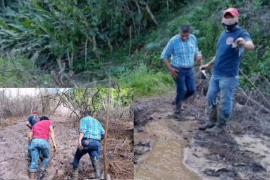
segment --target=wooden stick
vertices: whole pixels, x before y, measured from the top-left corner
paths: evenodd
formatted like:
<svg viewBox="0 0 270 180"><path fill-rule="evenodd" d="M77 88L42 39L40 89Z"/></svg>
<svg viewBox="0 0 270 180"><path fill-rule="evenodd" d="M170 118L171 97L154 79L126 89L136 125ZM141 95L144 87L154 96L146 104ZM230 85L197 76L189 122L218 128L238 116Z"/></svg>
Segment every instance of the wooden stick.
<svg viewBox="0 0 270 180"><path fill-rule="evenodd" d="M107 146L107 135L108 131L109 117L110 112L108 111L110 111L111 95L111 89L110 87L109 96L108 105L106 109L105 127L105 131L104 144L103 152L104 166L104 179L107 180L108 170L108 166L106 154Z"/></svg>

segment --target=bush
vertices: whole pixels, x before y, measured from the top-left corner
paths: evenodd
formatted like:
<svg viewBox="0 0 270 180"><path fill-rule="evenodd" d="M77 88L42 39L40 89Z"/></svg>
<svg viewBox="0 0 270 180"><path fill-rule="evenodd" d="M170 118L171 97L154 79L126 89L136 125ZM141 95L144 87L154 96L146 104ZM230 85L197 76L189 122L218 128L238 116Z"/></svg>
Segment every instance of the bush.
<svg viewBox="0 0 270 180"><path fill-rule="evenodd" d="M38 0L33 0L29 1L23 1L16 4L12 2L12 6L3 8L0 20L0 36L1 40L0 45L0 49L3 54L12 51L16 53L24 54L33 59L39 67L46 68L54 68L58 65L61 70L62 66L59 64L64 63L67 69L73 70L73 62L84 58L86 62L104 55L107 51L116 49L130 38L130 29L132 37L136 37L150 27L158 23L154 16L163 10L167 5L167 9L172 9L181 6L185 1L172 0L168 2L151 0L146 2L138 0L129 0L125 1L119 0L114 1L104 0L80 1L46 0L48 1ZM86 66L87 62L82 64ZM80 66L79 69L85 69Z"/></svg>

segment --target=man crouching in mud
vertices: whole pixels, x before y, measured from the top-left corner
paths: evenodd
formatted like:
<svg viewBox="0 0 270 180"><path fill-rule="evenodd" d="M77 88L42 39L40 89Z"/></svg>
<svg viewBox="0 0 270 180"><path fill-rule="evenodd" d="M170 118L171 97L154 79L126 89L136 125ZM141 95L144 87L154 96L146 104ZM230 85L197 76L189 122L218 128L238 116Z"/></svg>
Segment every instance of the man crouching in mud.
<svg viewBox="0 0 270 180"><path fill-rule="evenodd" d="M83 114L84 117L80 120L80 133L78 141L78 147L76 151L72 165L73 165L73 180L78 180L78 171L80 159L86 154L88 153L90 157L95 173L95 179L99 179L101 178L100 157L101 146L102 146L101 142L105 136L105 132L101 124L98 120L93 117L90 116L91 112L86 110Z"/></svg>
<svg viewBox="0 0 270 180"><path fill-rule="evenodd" d="M252 41L248 32L243 29L238 25L240 13L237 8L230 8L225 10L223 14L222 23L225 29L222 33L218 41L217 45L216 56L208 64L201 66L201 69L205 69L209 70L213 65L212 73L207 94L209 112L209 119L207 123L199 127L200 130L210 129L210 132L218 133L222 132L224 128L232 113L233 108L233 104L235 92L239 84L239 68L240 64L243 54L244 50L254 50L254 45ZM219 92L220 92L220 107L218 112L216 99Z"/></svg>
<svg viewBox="0 0 270 180"><path fill-rule="evenodd" d="M42 116L41 118L40 116L40 121L35 124L32 128L32 139L31 143L29 147L29 150L31 154L31 163L29 168L30 178L34 180L37 176L41 179L45 177L46 173L46 169L48 168L51 156L51 146L49 142L49 137L51 137L53 143L53 147L56 152L57 147L56 145L54 131L53 127L52 122L47 116ZM42 155L43 159L40 165L39 166L40 155Z"/></svg>
<svg viewBox="0 0 270 180"><path fill-rule="evenodd" d="M200 66L202 63L202 56L198 49L197 39L191 32L191 27L188 25L181 26L181 30L180 34L173 36L169 41L166 46L163 50L161 57L171 75L174 79L176 84L176 95L175 102L176 106L175 115L179 121L181 117L181 110L182 102L184 101L195 93L196 86L195 85L194 71L193 68L195 58Z"/></svg>

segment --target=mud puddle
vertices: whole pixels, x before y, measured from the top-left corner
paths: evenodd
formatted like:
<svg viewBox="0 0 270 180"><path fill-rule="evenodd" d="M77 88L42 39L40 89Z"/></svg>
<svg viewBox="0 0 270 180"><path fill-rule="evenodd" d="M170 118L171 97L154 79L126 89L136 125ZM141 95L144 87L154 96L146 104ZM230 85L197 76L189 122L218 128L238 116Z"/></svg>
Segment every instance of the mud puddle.
<svg viewBox="0 0 270 180"><path fill-rule="evenodd" d="M161 180L165 179L178 180L195 180L200 179L195 173L187 168L183 163L184 155L184 149L189 143L193 132L196 127L196 115L193 113L184 113L182 121L177 121L173 116L173 106L171 103L172 97L164 97L140 102L136 106L137 108L134 113L135 125L135 133L134 137L135 145L135 157L136 159L135 172L134 176L136 180Z"/></svg>
<svg viewBox="0 0 270 180"><path fill-rule="evenodd" d="M185 143L183 139L175 132L168 125L174 125L173 122L169 122L164 120L152 122L146 125L145 131L156 135L157 139L154 146L152 150L143 161L135 170L135 179L139 180L166 179L179 179L179 180L183 179L195 180L200 179L194 173L189 171L182 163L183 155L183 150Z"/></svg>

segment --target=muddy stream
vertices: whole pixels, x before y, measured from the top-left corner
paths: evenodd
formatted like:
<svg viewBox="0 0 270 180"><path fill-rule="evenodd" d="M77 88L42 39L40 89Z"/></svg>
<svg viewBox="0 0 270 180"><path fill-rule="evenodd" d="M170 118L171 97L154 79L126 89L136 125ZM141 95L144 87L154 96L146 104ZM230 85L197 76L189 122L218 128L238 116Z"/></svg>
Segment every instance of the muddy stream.
<svg viewBox="0 0 270 180"><path fill-rule="evenodd" d="M195 122L196 114L184 114L183 121L176 121L173 116L173 107L171 104L171 98L164 98L160 99L152 99L148 101L137 104L134 114L135 122L135 132L134 136L135 146L135 162L135 174L134 176L136 180L162 180L173 179L180 180L200 180L199 176L184 165L184 148L187 146L192 133L196 127Z"/></svg>
<svg viewBox="0 0 270 180"><path fill-rule="evenodd" d="M185 143L181 136L171 129L170 125L173 126L175 125L174 122L169 122L165 120L161 120L156 122L151 122L146 126L145 131L157 135L157 139L151 153L145 157L144 161L135 169L135 177L137 180L165 179L182 179L197 180L200 178L196 174L192 172L184 166L182 162L183 158L183 152L185 145Z"/></svg>
<svg viewBox="0 0 270 180"><path fill-rule="evenodd" d="M134 134L135 176L135 180L195 180L199 179L208 180L270 180L270 117L269 113L265 112L258 113L255 109L256 107L242 105L236 102L232 119L227 125L224 131L219 134L198 130L198 126L207 120L205 97L198 97L187 103L180 122L173 117L173 107L172 102L173 96L167 96L139 101L135 103L134 114L134 118L135 130Z"/></svg>

